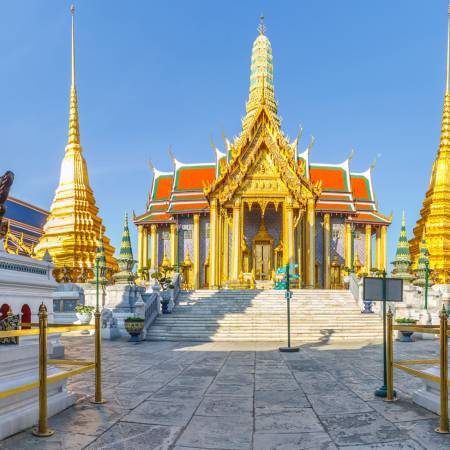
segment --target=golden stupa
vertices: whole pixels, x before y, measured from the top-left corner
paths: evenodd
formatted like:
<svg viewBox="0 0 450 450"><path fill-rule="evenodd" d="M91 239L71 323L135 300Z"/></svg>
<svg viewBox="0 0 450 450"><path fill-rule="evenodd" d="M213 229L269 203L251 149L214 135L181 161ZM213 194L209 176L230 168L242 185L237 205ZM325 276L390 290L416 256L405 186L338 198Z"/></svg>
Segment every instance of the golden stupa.
<svg viewBox="0 0 450 450"><path fill-rule="evenodd" d="M413 267L416 267L420 253L420 243L424 238L428 250L429 264L430 269L434 271L438 283L447 283L450 269L450 103L449 80L450 72L449 68L450 60L450 7L449 5L447 55L446 83L440 142L436 159L433 164L431 177L419 218L413 231L415 236L410 242L410 248Z"/></svg>
<svg viewBox="0 0 450 450"><path fill-rule="evenodd" d="M64 281L71 281L75 282L90 276L90 270L94 267L97 245L97 240L102 229L104 247L107 266L111 269L116 269L117 264L113 256L114 250L104 232L105 227L102 223L92 190L90 186L86 162L83 156L80 141L77 96L75 77L74 8L72 4L71 8L72 18L72 76L70 96L70 110L68 140L65 150L64 158L62 162L59 182L47 221L44 227L44 233L35 249L36 258L43 258L46 252L49 252L57 269L56 274L58 280L58 269L64 273Z"/></svg>

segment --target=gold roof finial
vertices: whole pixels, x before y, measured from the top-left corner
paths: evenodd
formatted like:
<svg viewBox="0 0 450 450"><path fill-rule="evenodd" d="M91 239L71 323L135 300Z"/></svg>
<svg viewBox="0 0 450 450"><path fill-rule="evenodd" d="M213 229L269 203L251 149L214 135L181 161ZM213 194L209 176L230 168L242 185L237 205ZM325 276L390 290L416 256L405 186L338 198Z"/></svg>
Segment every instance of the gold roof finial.
<svg viewBox="0 0 450 450"><path fill-rule="evenodd" d="M77 101L76 82L75 73L75 30L74 20L75 8L73 3L70 7L72 21L71 34L71 79L70 102L69 128L68 137L68 145L71 149L71 143L79 146L80 142L79 129L78 108Z"/></svg>
<svg viewBox="0 0 450 450"><path fill-rule="evenodd" d="M264 35L266 31L266 27L264 22L264 18L265 19L263 14L261 14L260 18L260 22L258 26L258 30L259 34Z"/></svg>
<svg viewBox="0 0 450 450"><path fill-rule="evenodd" d="M448 32L447 47L447 51L446 72L446 94L450 93L449 92L449 87L450 83L449 79L450 75L450 5L449 3L448 10Z"/></svg>

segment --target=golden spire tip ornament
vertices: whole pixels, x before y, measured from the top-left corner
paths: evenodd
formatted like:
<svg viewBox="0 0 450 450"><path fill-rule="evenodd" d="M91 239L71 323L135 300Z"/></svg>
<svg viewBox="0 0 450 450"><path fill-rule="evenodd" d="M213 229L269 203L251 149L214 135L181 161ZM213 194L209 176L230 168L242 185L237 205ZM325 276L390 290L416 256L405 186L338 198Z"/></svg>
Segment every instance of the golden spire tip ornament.
<svg viewBox="0 0 450 450"><path fill-rule="evenodd" d="M264 35L266 31L266 27L264 22L264 18L265 19L263 14L261 14L260 18L260 22L258 28L258 30L259 34Z"/></svg>

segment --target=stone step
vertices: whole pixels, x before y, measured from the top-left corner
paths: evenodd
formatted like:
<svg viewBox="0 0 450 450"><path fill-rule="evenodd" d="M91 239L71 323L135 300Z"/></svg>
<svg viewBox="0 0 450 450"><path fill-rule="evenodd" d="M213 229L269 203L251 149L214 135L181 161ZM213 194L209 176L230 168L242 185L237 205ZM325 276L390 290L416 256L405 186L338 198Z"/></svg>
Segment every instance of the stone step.
<svg viewBox="0 0 450 450"><path fill-rule="evenodd" d="M285 292L272 290L201 290L188 293L182 292L172 314L159 316L148 332L147 338L153 340L228 341L285 341L287 324ZM307 290L294 290L291 302L291 331L292 339L297 342L349 341L378 340L382 337L382 322L378 315L363 315L350 292L326 290L321 291Z"/></svg>

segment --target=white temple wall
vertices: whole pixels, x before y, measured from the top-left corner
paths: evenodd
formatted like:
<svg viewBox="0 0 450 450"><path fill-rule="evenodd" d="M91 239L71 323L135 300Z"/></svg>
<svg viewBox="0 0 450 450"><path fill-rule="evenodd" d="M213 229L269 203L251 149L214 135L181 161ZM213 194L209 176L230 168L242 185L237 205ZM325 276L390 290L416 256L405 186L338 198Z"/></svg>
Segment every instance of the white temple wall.
<svg viewBox="0 0 450 450"><path fill-rule="evenodd" d="M157 254L158 262L158 267L161 265L164 257L164 252L169 259L170 257L170 225L166 224L162 224L157 226L158 244Z"/></svg>
<svg viewBox="0 0 450 450"><path fill-rule="evenodd" d="M187 252L189 252L190 260L193 261L193 215L183 217L179 217L178 222L179 227L178 232L178 259L180 264L183 262L186 256Z"/></svg>
<svg viewBox="0 0 450 450"><path fill-rule="evenodd" d="M330 242L330 260L332 261L336 254L341 265L345 264L345 232L344 219L340 217L334 217L332 216L330 220L331 235Z"/></svg>

